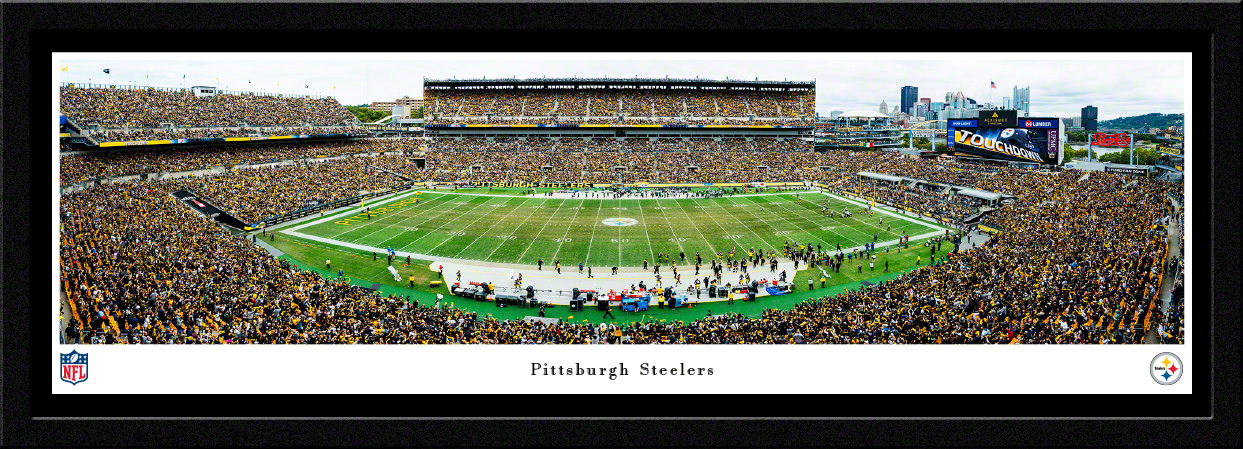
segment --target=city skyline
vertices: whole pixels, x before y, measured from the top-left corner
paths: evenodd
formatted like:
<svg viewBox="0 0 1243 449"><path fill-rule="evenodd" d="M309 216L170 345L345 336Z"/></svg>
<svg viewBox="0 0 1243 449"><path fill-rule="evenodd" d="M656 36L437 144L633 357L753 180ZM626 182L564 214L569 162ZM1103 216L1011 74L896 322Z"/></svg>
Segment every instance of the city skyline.
<svg viewBox="0 0 1243 449"><path fill-rule="evenodd" d="M1031 87L1031 116L1072 117L1088 104L1098 107L1101 120L1154 113L1185 113L1183 65L1152 61L1068 60L990 61L985 70L963 71L964 61L948 60L895 61L765 60L763 64L742 60L550 60L530 62L510 60L455 61L334 60L62 60L59 65L69 71L56 71L62 82L135 85L169 87L205 85L230 90L335 96L344 105L367 104L404 97L423 98L422 78L527 78L552 77L685 78L817 81L816 112L827 117L832 110L875 110L881 101L899 106L901 86L916 86L924 96L939 100L944 92L960 92L983 103L1002 104L1003 97L1013 97L1013 87ZM1145 67L1142 77L1133 68L1137 66ZM110 68L111 78L103 72Z"/></svg>

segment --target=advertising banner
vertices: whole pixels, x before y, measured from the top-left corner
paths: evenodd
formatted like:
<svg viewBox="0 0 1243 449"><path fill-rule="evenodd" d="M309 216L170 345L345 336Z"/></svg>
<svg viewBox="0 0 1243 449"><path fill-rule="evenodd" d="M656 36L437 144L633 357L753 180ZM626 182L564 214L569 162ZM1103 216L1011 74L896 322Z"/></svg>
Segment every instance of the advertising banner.
<svg viewBox="0 0 1243 449"><path fill-rule="evenodd" d="M1013 127L1017 126L1017 111L1013 110L995 110L993 111L981 111L979 114L979 127Z"/></svg>
<svg viewBox="0 0 1243 449"><path fill-rule="evenodd" d="M1056 165L1060 162L1057 129L992 128L958 128L953 131L952 147L956 153L978 156L985 158Z"/></svg>
<svg viewBox="0 0 1243 449"><path fill-rule="evenodd" d="M1126 134L1109 134L1101 132L1091 134L1091 140L1090 144L1093 146L1106 147L1113 147L1126 148L1131 146L1131 137Z"/></svg>
<svg viewBox="0 0 1243 449"><path fill-rule="evenodd" d="M1150 171L1146 168L1120 167L1115 167L1106 165L1105 170L1108 173L1130 174L1133 175L1148 175Z"/></svg>
<svg viewBox="0 0 1243 449"><path fill-rule="evenodd" d="M1044 128L1057 129L1059 126L1057 119L1024 119L1018 121L1017 126L1023 128Z"/></svg>
<svg viewBox="0 0 1243 449"><path fill-rule="evenodd" d="M1162 145L1158 145L1156 148L1158 152L1171 155L1182 155L1182 148L1176 148Z"/></svg>

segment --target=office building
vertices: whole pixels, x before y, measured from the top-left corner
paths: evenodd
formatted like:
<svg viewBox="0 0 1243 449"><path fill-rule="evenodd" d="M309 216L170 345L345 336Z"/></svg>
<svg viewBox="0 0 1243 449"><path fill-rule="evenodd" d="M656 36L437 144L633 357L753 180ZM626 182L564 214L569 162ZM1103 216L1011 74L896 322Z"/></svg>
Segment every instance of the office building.
<svg viewBox="0 0 1243 449"><path fill-rule="evenodd" d="M904 112L910 114L913 110L914 103L918 102L918 88L914 86L903 86L901 90L899 107L901 112Z"/></svg>
<svg viewBox="0 0 1243 449"><path fill-rule="evenodd" d="M368 107L373 110L389 111L396 106L408 106L410 111L416 111L423 107L423 99L419 98L410 98L408 95L391 102L372 102Z"/></svg>
<svg viewBox="0 0 1243 449"><path fill-rule="evenodd" d="M1098 109L1090 105L1081 109L1081 125L1085 131L1097 131L1097 123Z"/></svg>
<svg viewBox="0 0 1243 449"><path fill-rule="evenodd" d="M835 110L830 112L830 116L829 117L830 119L835 118L843 114L843 111L837 110Z"/></svg>
<svg viewBox="0 0 1243 449"><path fill-rule="evenodd" d="M922 102L915 103L912 115L919 121L927 120L928 114L928 110L926 104Z"/></svg>
<svg viewBox="0 0 1243 449"><path fill-rule="evenodd" d="M1018 116L1023 117L1030 117L1030 86L1019 89L1016 85L1013 90L1013 95L1011 98L1011 105L1006 108L1021 111Z"/></svg>

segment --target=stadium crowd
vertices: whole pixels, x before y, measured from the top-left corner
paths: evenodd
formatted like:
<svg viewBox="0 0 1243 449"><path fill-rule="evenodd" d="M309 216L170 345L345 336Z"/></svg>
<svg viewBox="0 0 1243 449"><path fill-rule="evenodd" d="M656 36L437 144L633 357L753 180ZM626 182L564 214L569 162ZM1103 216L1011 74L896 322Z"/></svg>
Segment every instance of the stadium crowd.
<svg viewBox="0 0 1243 449"><path fill-rule="evenodd" d="M983 205L983 201L975 198L959 195L948 195L936 193L925 189L903 186L896 186L892 183L863 177L848 177L834 184L839 189L873 199L893 206L907 208L929 216L934 216L959 221L977 213L979 206Z"/></svg>
<svg viewBox="0 0 1243 449"><path fill-rule="evenodd" d="M487 182L715 182L730 180L741 182L758 181L802 181L807 171L806 160L818 158L807 142L792 140L782 141L759 139L751 143L741 139L729 139L719 142L708 139L650 141L646 139L629 139L619 142L613 139L563 139L556 141L549 139L498 139L491 141L480 139L435 139L428 146L426 170L400 172L408 177L439 181L469 180ZM413 165L401 164L408 170Z"/></svg>
<svg viewBox="0 0 1243 449"><path fill-rule="evenodd" d="M617 124L616 116L680 118L677 123L700 124L750 124L737 118L749 116L786 119L779 123L789 123L791 119L811 115L811 108L814 103L814 91L797 91L789 92L738 90L638 89L522 89L484 89L462 90L431 89L425 90L424 97L429 107L429 125L475 123L506 123L497 119L487 120L484 115L507 117L537 117L546 118L555 115L562 117L555 123ZM536 119L508 119L512 123L541 123ZM595 117L591 119L572 120L567 117ZM731 118L724 121L718 118Z"/></svg>
<svg viewBox="0 0 1243 449"><path fill-rule="evenodd" d="M711 118L677 117L658 117L654 118L642 117L578 117L574 116L540 117L507 117L495 116L488 118L454 116L450 117L442 116L427 118L427 124L431 126L440 125L484 124L491 125L621 125L681 125L685 126L708 125L753 126L811 126L811 122L798 118L772 118L742 119L717 117Z"/></svg>
<svg viewBox="0 0 1243 449"><path fill-rule="evenodd" d="M177 203L167 192L178 187L170 182L140 182L105 185L63 197L61 215L63 226L61 254L67 291L81 320L73 319L67 333L92 343L170 344L327 343L428 342L454 333L448 319L465 324L474 321L474 313L449 309L417 308L400 299L375 296L366 290L325 279L313 273L301 271L273 257L244 238L229 235L217 225Z"/></svg>
<svg viewBox="0 0 1243 449"><path fill-rule="evenodd" d="M210 199L214 205L246 223L252 223L317 205L354 196L362 190L374 191L397 186L406 181L387 172L374 168L370 156L317 162L301 162L294 165L265 166L230 170L221 174L177 178L169 180L180 188L190 190L200 197Z"/></svg>
<svg viewBox="0 0 1243 449"><path fill-rule="evenodd" d="M238 127L244 124L249 127L353 126L358 123L356 118L334 98L290 97L267 95L221 93L213 96L197 96L187 89L125 88L113 89L70 87L60 87L60 110L62 114L83 125L96 124L105 131L144 129L158 129L168 122L179 128L205 128ZM202 137L222 137L230 134L229 130L198 130L196 135ZM140 136L149 131L131 131L116 137L120 140L142 140L128 135L135 133ZM189 134L174 133L156 134L164 138L188 138ZM109 138L116 135L103 132L100 137Z"/></svg>
<svg viewBox="0 0 1243 449"><path fill-rule="evenodd" d="M802 142L761 142L697 140L686 142L547 140L458 141L439 138L428 145L426 168L420 169L406 157L359 158L226 172L220 176L103 185L61 196L61 253L67 289L86 323L75 323L96 342L161 343L707 343L842 343L865 344L943 343L1138 343L1145 337L1142 324L1150 313L1163 341L1181 341L1182 279L1179 275L1170 311L1146 310L1157 289L1166 239L1152 224L1171 212L1167 197L1181 186L1157 180L1098 172L1038 171L907 158L880 152L810 152ZM685 322L648 322L602 326L564 322L553 325L483 318L467 311L413 304L397 297L383 297L285 265L239 236L233 236L173 200L167 192L187 187L248 222L300 209L310 203L348 197L360 190L388 187L404 181L374 167L382 167L415 179L501 181L622 179L663 180L813 180L914 206L946 208L951 215L970 205L949 202L932 194L860 180L856 172L869 171L972 187L1016 196L1016 201L991 213L985 223L1001 231L984 244L960 253L926 247L932 263L874 286L806 301L789 310L767 310L758 316L726 315ZM182 166L236 155L169 155L148 154L116 163L143 167ZM837 259L831 249L786 250L783 257L861 269L861 258ZM112 170L110 160L98 160L77 173ZM627 167L621 176L612 171L615 166ZM308 154L295 146L284 151Z"/></svg>
<svg viewBox="0 0 1243 449"><path fill-rule="evenodd" d="M211 146L191 149L151 149L116 151L103 151L60 156L60 182L62 186L89 180L116 176L192 170L219 166L228 167L244 164L257 164L322 156L337 156L349 154L416 151L421 149L421 141L414 139L357 139L335 141L243 144L220 147Z"/></svg>

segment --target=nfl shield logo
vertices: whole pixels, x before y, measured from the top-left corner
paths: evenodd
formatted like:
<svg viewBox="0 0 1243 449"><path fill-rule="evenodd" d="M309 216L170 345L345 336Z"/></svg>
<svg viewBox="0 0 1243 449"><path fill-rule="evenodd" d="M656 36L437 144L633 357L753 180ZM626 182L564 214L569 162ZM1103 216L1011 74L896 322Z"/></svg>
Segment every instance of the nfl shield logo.
<svg viewBox="0 0 1243 449"><path fill-rule="evenodd" d="M75 350L67 354L60 354L61 360L61 380L75 385L86 380L88 375L87 366L88 361L86 353L77 353Z"/></svg>

